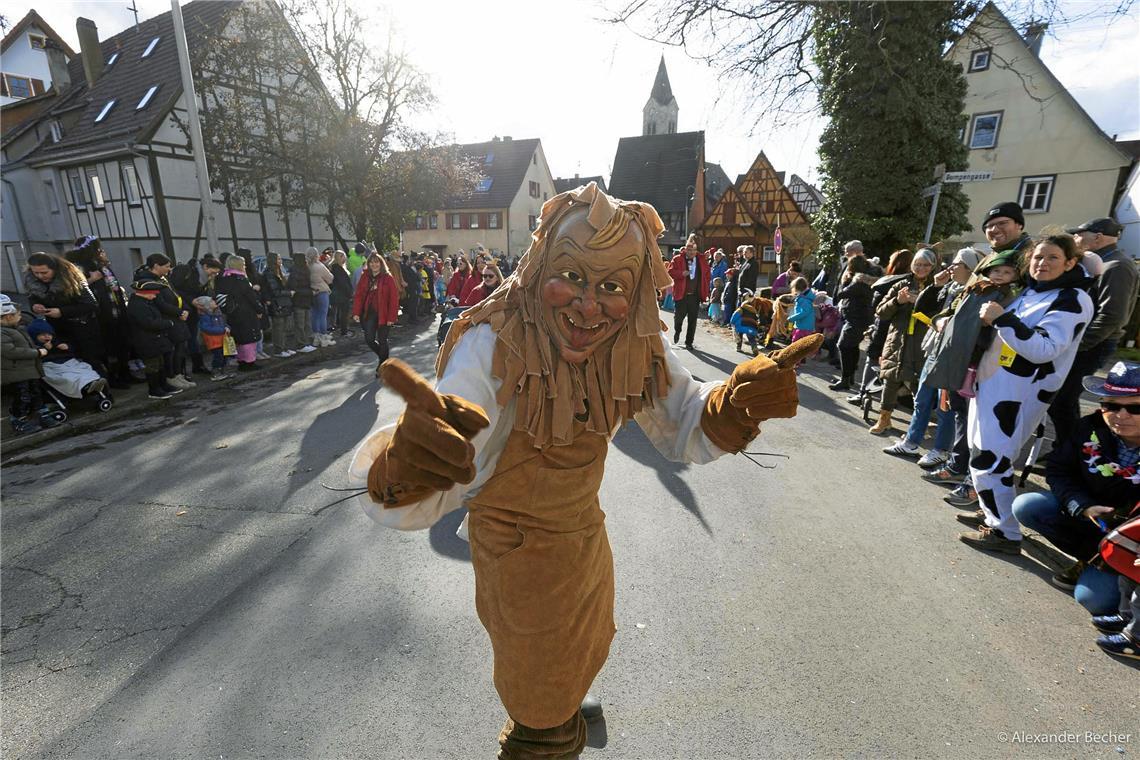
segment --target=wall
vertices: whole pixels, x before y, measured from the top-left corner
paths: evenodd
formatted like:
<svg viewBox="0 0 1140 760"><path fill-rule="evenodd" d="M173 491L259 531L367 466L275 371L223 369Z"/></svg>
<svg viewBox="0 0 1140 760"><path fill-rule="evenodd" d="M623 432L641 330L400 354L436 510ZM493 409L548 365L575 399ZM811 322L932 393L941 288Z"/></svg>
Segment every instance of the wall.
<svg viewBox="0 0 1140 760"><path fill-rule="evenodd" d="M43 80L45 90L51 86L51 78L46 54L43 50L32 48L28 38L29 33L43 35L43 30L33 25L25 29L18 39L14 40L0 58L0 69L5 73ZM5 97L0 97L0 105L4 105L14 102L18 102L19 98Z"/></svg>
<svg viewBox="0 0 1140 760"><path fill-rule="evenodd" d="M403 249L407 251L416 251L423 250L430 246L442 246L445 253L454 254L460 249L467 251L479 244L489 250L507 251L508 233L506 227L506 209L465 209L451 212L445 211L437 212L439 229L406 229L403 234ZM495 212L500 214L500 229L445 229L445 214L450 213L460 213L467 214Z"/></svg>
<svg viewBox="0 0 1140 760"><path fill-rule="evenodd" d="M540 142L511 204L509 212L509 226L508 255L522 255L530 246L532 232L529 227L528 219L529 215L540 216L543 203L555 194L553 179ZM541 194L539 198L534 198L529 195L529 184L532 180L539 183Z"/></svg>
<svg viewBox="0 0 1140 760"><path fill-rule="evenodd" d="M991 182L967 183L962 186L970 202L969 219L976 229L960 237L985 242L979 225L986 209L1003 201L1019 200L1023 177L1055 175L1052 200L1047 211L1026 211L1026 231L1034 235L1047 225L1069 226L1109 213L1120 169L1130 162L1092 125L1071 97L1021 41L1004 20L988 9L949 55L963 66L969 89L965 102L965 113L971 117L977 113L1003 112L995 148L969 150L969 170L995 172ZM972 50L993 47L989 69L977 72L968 72ZM969 143L972 117L962 138Z"/></svg>

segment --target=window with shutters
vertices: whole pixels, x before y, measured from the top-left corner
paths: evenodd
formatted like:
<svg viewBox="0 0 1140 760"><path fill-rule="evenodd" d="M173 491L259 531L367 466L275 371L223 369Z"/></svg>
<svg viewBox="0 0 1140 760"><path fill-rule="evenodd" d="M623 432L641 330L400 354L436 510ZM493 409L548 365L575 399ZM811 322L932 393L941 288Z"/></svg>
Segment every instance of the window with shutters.
<svg viewBox="0 0 1140 760"><path fill-rule="evenodd" d="M429 226L430 229L438 229L438 214L432 214L428 216Z"/></svg>
<svg viewBox="0 0 1140 760"><path fill-rule="evenodd" d="M451 229L460 229L460 214L448 214L449 223L448 228Z"/></svg>
<svg viewBox="0 0 1140 760"><path fill-rule="evenodd" d="M529 195L534 198L540 197L541 191L539 183L534 181L529 181Z"/></svg>
<svg viewBox="0 0 1140 760"><path fill-rule="evenodd" d="M496 212L488 213L488 221L487 225L488 229L500 229L500 214Z"/></svg>
<svg viewBox="0 0 1140 760"><path fill-rule="evenodd" d="M31 78L4 73L3 77L5 85L3 94L9 97L21 99L32 97L32 82Z"/></svg>
<svg viewBox="0 0 1140 760"><path fill-rule="evenodd" d="M101 181L96 169L90 169L87 176L90 183L91 191L91 197L92 203L95 208L104 208L105 202Z"/></svg>
<svg viewBox="0 0 1140 760"><path fill-rule="evenodd" d="M414 222L414 229L421 230L425 228L425 218L421 215L416 215Z"/></svg>
<svg viewBox="0 0 1140 760"><path fill-rule="evenodd" d="M469 229L479 229L479 213L473 213L469 215Z"/></svg>

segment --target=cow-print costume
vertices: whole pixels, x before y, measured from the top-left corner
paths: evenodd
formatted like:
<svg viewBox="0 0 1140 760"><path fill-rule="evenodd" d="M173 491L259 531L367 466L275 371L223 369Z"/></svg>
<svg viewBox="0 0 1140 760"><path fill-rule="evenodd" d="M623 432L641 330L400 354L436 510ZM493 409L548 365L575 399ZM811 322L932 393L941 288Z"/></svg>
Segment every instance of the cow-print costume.
<svg viewBox="0 0 1140 760"><path fill-rule="evenodd" d="M1015 495L1013 466L1019 453L1044 418L1050 402L1069 372L1083 333L1095 310L1086 290L1091 280L1079 265L1046 284L1033 282L994 323L998 335L979 363L976 397L969 403L968 438L971 449L970 470L988 526L997 529L1008 539L1021 539L1020 527L1011 509ZM1000 361L1003 345L1017 353L1011 360Z"/></svg>

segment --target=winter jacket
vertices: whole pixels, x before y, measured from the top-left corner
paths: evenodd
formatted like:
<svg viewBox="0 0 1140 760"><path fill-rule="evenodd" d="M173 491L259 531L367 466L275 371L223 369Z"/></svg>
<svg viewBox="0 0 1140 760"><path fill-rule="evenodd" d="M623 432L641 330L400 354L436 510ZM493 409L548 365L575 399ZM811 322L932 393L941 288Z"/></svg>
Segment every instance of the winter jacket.
<svg viewBox="0 0 1140 760"><path fill-rule="evenodd" d="M800 330L814 332L815 328L815 309L814 305L815 293L810 288L796 297L794 308L788 316L788 322L792 325L794 330Z"/></svg>
<svg viewBox="0 0 1140 760"><path fill-rule="evenodd" d="M88 285L97 303L97 317L100 324L105 329L114 329L119 318L125 317L126 293L109 267L103 268L82 261L79 265L87 277L98 270L101 276L93 282L89 281Z"/></svg>
<svg viewBox="0 0 1140 760"><path fill-rule="evenodd" d="M1124 336L1125 329L1131 318L1140 288L1140 274L1134 261L1114 246L1096 251L1104 263L1104 269L1089 292L1097 309L1082 338L1080 350L1089 350L1108 340L1118 340Z"/></svg>
<svg viewBox="0 0 1140 760"><path fill-rule="evenodd" d="M43 377L41 354L23 328L3 326L0 330L0 381L6 384L37 379Z"/></svg>
<svg viewBox="0 0 1140 760"><path fill-rule="evenodd" d="M293 291L292 304L295 309L311 309L313 302L313 292L310 280L310 270L303 255L293 255L292 264L287 280L288 290Z"/></svg>
<svg viewBox="0 0 1140 760"><path fill-rule="evenodd" d="M200 314L198 322L199 329L202 333L210 335L224 335L227 327L225 318L220 310L212 313L208 312Z"/></svg>
<svg viewBox="0 0 1140 760"><path fill-rule="evenodd" d="M844 286L836 293L835 299L838 304L841 315L844 321L856 328L862 329L870 325L874 318L874 311L872 307L873 292L872 287L876 278L868 274L857 274Z"/></svg>
<svg viewBox="0 0 1140 760"><path fill-rule="evenodd" d="M174 266L167 278L171 287L182 299L184 304L188 305L196 298L204 295L204 289L200 279L198 263L196 259Z"/></svg>
<svg viewBox="0 0 1140 760"><path fill-rule="evenodd" d="M58 277L47 283L41 282L28 272L25 277L25 287L30 305L40 304L47 308L59 308L61 317L48 319L55 331L58 340L80 347L83 356L97 356L102 354L104 345L98 318L98 305L92 292L85 282L82 291L75 297L64 294L62 280Z"/></svg>
<svg viewBox="0 0 1140 760"><path fill-rule="evenodd" d="M344 267L335 265L330 269L333 276L333 282L331 288L331 303L346 305L353 299L354 291L350 273Z"/></svg>
<svg viewBox="0 0 1140 760"><path fill-rule="evenodd" d="M904 287L909 288L911 295L921 298L925 289L912 274L893 284L889 291L876 310L876 316L889 326L880 362L880 377L885 380L892 380L902 383L913 383L920 372L924 357L921 347L922 341L928 327L929 319L935 312L934 307L927 312L916 309L919 303L903 303L899 301L899 294ZM913 313L926 317L926 321L919 317L912 318ZM929 294L926 299L929 303L932 299ZM936 296L937 289L931 292Z"/></svg>
<svg viewBox="0 0 1140 760"><path fill-rule="evenodd" d="M455 297L462 303L466 298L472 289L481 283L481 279L472 272L465 278L462 272L456 270L447 286L446 295L448 298Z"/></svg>
<svg viewBox="0 0 1140 760"><path fill-rule="evenodd" d="M738 288L737 277L727 279L721 301L722 307L724 312L730 314L736 310L738 302Z"/></svg>
<svg viewBox="0 0 1140 760"><path fill-rule="evenodd" d="M459 306L468 307L476 305L486 299L497 287L493 288L488 288L480 284L471 290L466 299L461 302Z"/></svg>
<svg viewBox="0 0 1140 760"><path fill-rule="evenodd" d="M186 322L180 319L181 312L189 310L188 306L184 306L183 298L176 292L166 277L159 277L144 267L137 270L134 274L135 282L152 281L160 283L163 287L154 301L160 312L173 323L169 336L172 342L176 344L188 341L191 336Z"/></svg>
<svg viewBox="0 0 1140 760"><path fill-rule="evenodd" d="M931 358L926 371L926 383L933 388L958 391L964 381L968 367L977 361L980 335L985 327L981 320L980 311L983 305L992 301L1007 304L1013 299L1009 286L985 289L972 287L960 298L951 316L944 322L943 327L930 351Z"/></svg>
<svg viewBox="0 0 1140 760"><path fill-rule="evenodd" d="M266 273L265 280L264 301L269 315L279 317L290 316L293 312L293 298L290 294L290 288L274 272Z"/></svg>
<svg viewBox="0 0 1140 760"><path fill-rule="evenodd" d="M754 256L752 259L746 259L739 269L737 276L737 283L738 293L744 290L747 290L754 294L756 293L759 270L759 263Z"/></svg>
<svg viewBox="0 0 1140 760"><path fill-rule="evenodd" d="M774 298L790 292L790 276L788 272L781 272L772 283L771 288L772 297Z"/></svg>
<svg viewBox="0 0 1140 760"><path fill-rule="evenodd" d="M693 259L696 263L696 280L689 280L690 264L683 253L674 256L667 267L673 282L673 297L675 301L679 301L689 294L690 285L694 287L699 301L704 302L708 297L711 280L709 266L706 258L698 254Z"/></svg>
<svg viewBox="0 0 1140 760"><path fill-rule="evenodd" d="M395 324L398 319L399 297L395 281L387 272L382 272L378 277L374 277L369 269L365 268L362 272L354 293L352 314L363 323L369 318L375 318L381 326Z"/></svg>
<svg viewBox="0 0 1140 760"><path fill-rule="evenodd" d="M719 262L711 266L710 271L710 275L711 279L724 278L728 268L729 268L727 260L722 258Z"/></svg>
<svg viewBox="0 0 1140 760"><path fill-rule="evenodd" d="M331 289L334 279L333 275L325 265L318 261L314 261L309 265L310 279L310 285L314 294L319 293L331 293Z"/></svg>
<svg viewBox="0 0 1140 760"><path fill-rule="evenodd" d="M173 325L171 320L163 315L158 306L158 299L149 300L137 295L130 298L127 305L127 316L130 327L131 343L137 356L141 359L159 357L174 350L174 345L168 336Z"/></svg>
<svg viewBox="0 0 1140 760"><path fill-rule="evenodd" d="M1095 435L1103 464L1115 464L1121 441L1111 432L1099 411L1083 417L1070 437L1057 442L1046 460L1046 482L1063 510L1077 518L1086 507L1096 505L1109 506L1115 510L1114 518L1123 519L1140 503L1140 476L1134 482L1130 477L1117 474L1108 475L1088 463L1092 455L1089 445ZM1134 476L1137 470L1134 465L1131 469Z"/></svg>
<svg viewBox="0 0 1140 760"><path fill-rule="evenodd" d="M225 270L224 274L217 278L214 297L226 319L232 337L237 344L256 343L261 337L260 321L261 311L260 300L245 276L235 270Z"/></svg>

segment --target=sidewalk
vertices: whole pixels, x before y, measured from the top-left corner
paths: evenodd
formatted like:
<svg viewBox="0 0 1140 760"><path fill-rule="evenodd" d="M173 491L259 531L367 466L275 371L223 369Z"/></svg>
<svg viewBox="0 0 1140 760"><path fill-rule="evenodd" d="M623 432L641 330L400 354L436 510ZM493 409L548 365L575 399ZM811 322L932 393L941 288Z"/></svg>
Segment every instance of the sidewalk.
<svg viewBox="0 0 1140 760"><path fill-rule="evenodd" d="M337 345L284 359L276 358L258 361L258 370L231 376L215 382L205 375L193 375L196 385L169 399L149 399L146 383L136 384L127 389L113 391L114 406L107 412L97 412L92 401L69 400L67 421L57 427L21 435L15 434L7 424L0 426L0 455L5 456L29 449L58 438L74 435L95 429L131 415L139 415L222 388L268 377L276 373L306 366L312 366L369 352L363 341L361 331L357 329L353 338L336 337ZM423 330L434 330L438 324L434 319L396 328L390 340L393 347L408 342Z"/></svg>

